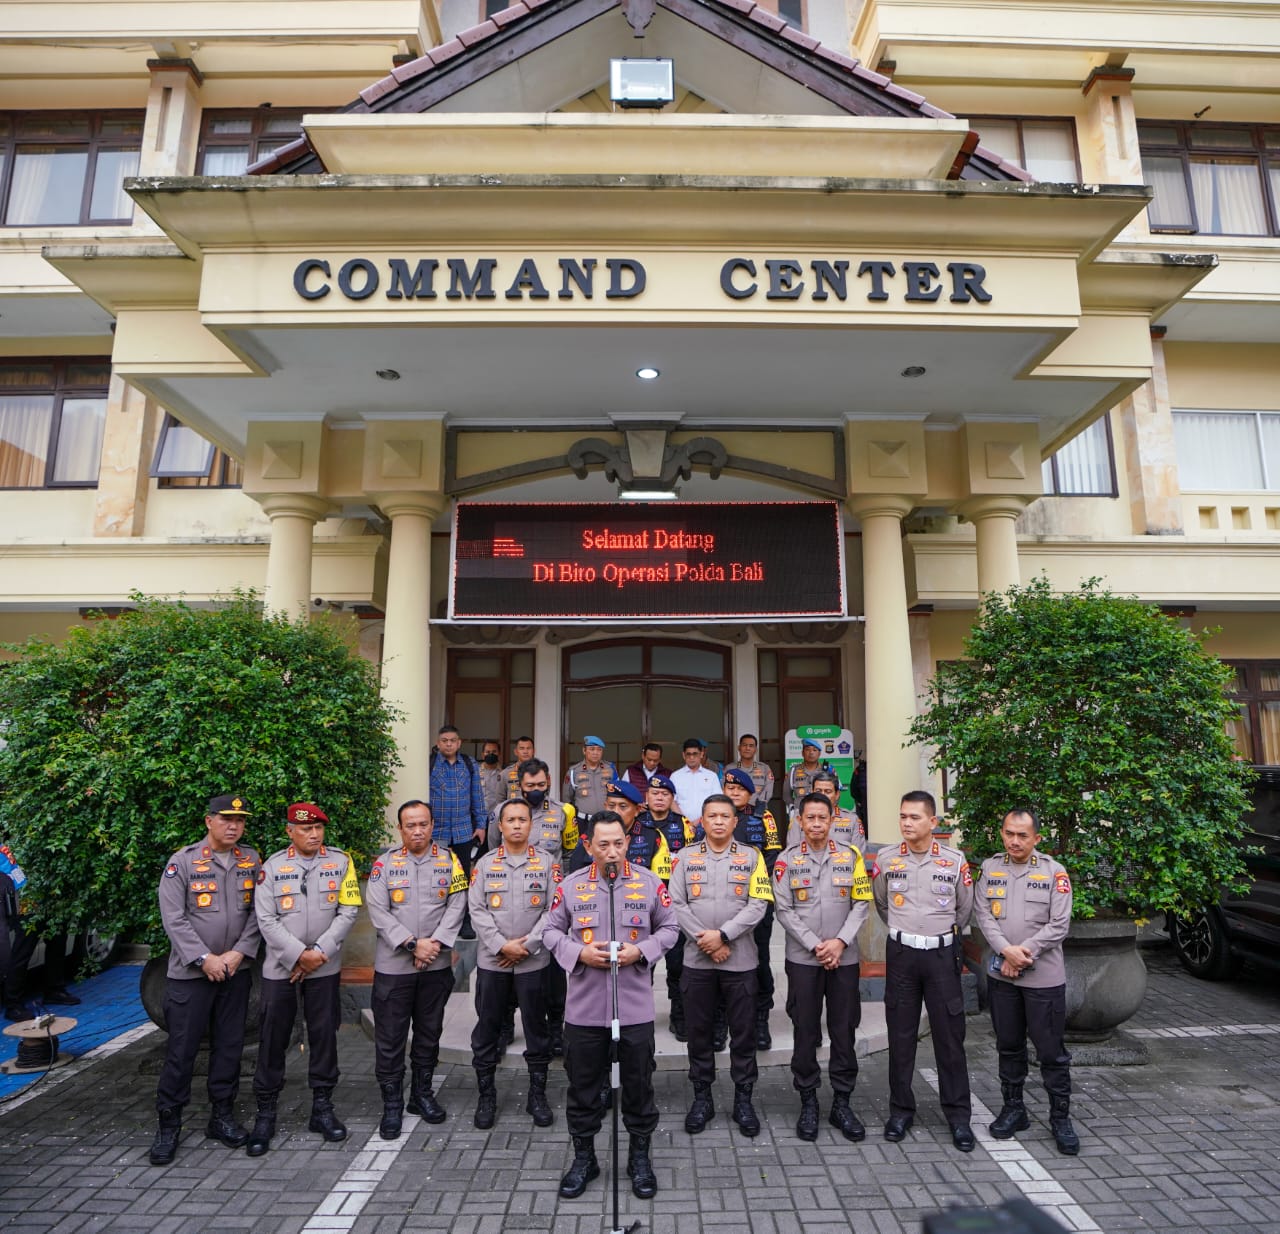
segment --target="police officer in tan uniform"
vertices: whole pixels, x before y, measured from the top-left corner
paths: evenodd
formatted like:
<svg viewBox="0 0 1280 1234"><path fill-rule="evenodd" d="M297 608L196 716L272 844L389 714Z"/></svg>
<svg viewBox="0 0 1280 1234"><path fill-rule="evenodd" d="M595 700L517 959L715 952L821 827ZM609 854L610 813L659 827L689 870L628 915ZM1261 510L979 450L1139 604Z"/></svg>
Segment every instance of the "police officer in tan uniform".
<svg viewBox="0 0 1280 1234"><path fill-rule="evenodd" d="M502 769L508 800L522 795L520 789L520 770L523 764L536 758L534 740L528 736L522 736L517 738L514 744L514 761Z"/></svg>
<svg viewBox="0 0 1280 1234"><path fill-rule="evenodd" d="M587 735L583 743L583 759L571 767L565 776L562 788L562 800L574 806L579 816L585 818L604 809L607 786L618 778L616 769L612 763L603 758L605 743L599 736Z"/></svg>
<svg viewBox="0 0 1280 1234"><path fill-rule="evenodd" d="M530 1076L526 1109L537 1127L549 1127L554 1119L546 1098L547 1071L551 1056L547 1022L546 968L550 959L542 941L542 931L560 875L560 863L529 842L532 823L529 803L519 799L502 803L497 810L502 841L473 868L469 894L470 913L478 938L475 1003L477 1020L470 1041L479 1094L473 1125L486 1131L495 1124L497 1102L495 1072L499 1057L499 1040L512 994L519 1004L526 1045L524 1056Z"/></svg>
<svg viewBox="0 0 1280 1234"><path fill-rule="evenodd" d="M781 853L773 868L776 916L786 935L787 1012L794 1025L793 1082L801 1097L801 1111L795 1128L799 1138L810 1141L817 1139L819 1115L817 1092L821 1077L817 1053L824 1002L831 1045L829 1075L834 1095L829 1120L850 1141L861 1141L866 1131L848 1104L859 1073L854 1041L861 1016L859 951L856 937L868 913L873 894L860 850L831 837L831 803L824 794L813 793L799 802L799 816L805 839Z"/></svg>
<svg viewBox="0 0 1280 1234"><path fill-rule="evenodd" d="M840 804L841 782L836 772L824 771L812 777L813 791L826 796L831 803L832 809L830 838L847 847L856 847L861 850L866 846L866 832L862 821L857 812L844 809ZM787 835L788 846L793 846L803 840L803 832L797 812L792 818Z"/></svg>
<svg viewBox="0 0 1280 1234"><path fill-rule="evenodd" d="M254 909L266 948L260 995L260 1047L253 1085L258 1111L247 1145L248 1156L267 1153L275 1128L278 1095L283 1086L286 1054L293 1033L300 987L309 1043L309 1081L314 1097L309 1128L333 1143L345 1139L348 1131L335 1114L331 1097L338 1078L337 1034L340 1023L340 948L356 917L361 900L357 876L349 854L323 844L327 814L315 803L298 803L288 806L286 828L291 845L269 857L260 870Z"/></svg>
<svg viewBox="0 0 1280 1234"><path fill-rule="evenodd" d="M174 1159L180 1134L182 1110L190 1098L193 1069L203 1034L209 1033L208 1092L212 1109L205 1135L230 1147L242 1147L249 1135L234 1117L251 984L251 968L261 943L253 902L260 862L257 851L240 843L250 811L242 795L230 794L212 797L205 812L206 833L202 841L172 854L160 880L158 898L163 925L170 941L164 1007L168 1036L165 1059L157 1085L158 1130L150 1153L151 1164L166 1165Z"/></svg>
<svg viewBox="0 0 1280 1234"><path fill-rule="evenodd" d="M739 757L735 763L727 763L722 772L722 782L731 770L741 770L746 772L753 780L752 804L767 807L773 796L775 779L773 771L768 765L755 759L758 749L758 739L754 734L744 733L740 738L737 749Z"/></svg>
<svg viewBox="0 0 1280 1234"><path fill-rule="evenodd" d="M965 1024L961 983L961 933L967 926L973 907L972 875L962 852L936 841L932 833L937 821L934 797L917 789L901 798L899 821L903 842L879 849L872 872L876 909L887 925L885 1009L889 1041L890 1115L884 1126L885 1140L902 1141L912 1125L916 1106L912 1085L922 1000L928 1012L943 1109L955 1148L970 1153L975 1143L971 1127L971 1100L964 1044Z"/></svg>
<svg viewBox="0 0 1280 1234"><path fill-rule="evenodd" d="M686 937L682 989L688 1035L689 1075L695 1094L684 1124L690 1135L703 1131L715 1112L712 1091L715 1069L712 1034L717 997L724 996L730 1031L731 1076L736 1090L732 1117L744 1135L755 1136L761 1128L751 1099L757 1074L755 1034L757 950L753 932L774 900L764 856L758 849L733 839L738 817L733 804L725 794L712 794L704 801L701 821L705 838L683 849L674 863L669 886L679 925Z"/></svg>
<svg viewBox="0 0 1280 1234"><path fill-rule="evenodd" d="M1023 1099L1023 1086L1028 1071L1027 1036L1035 1043L1043 1083L1050 1100L1050 1127L1060 1153L1076 1156L1080 1142L1070 1120L1070 1056L1064 1045L1066 976L1062 948L1071 921L1072 893L1069 875L1062 865L1037 850L1041 832L1033 811L1015 808L1004 817L1001 831L1005 852L984 861L977 884L974 908L977 922L991 950L987 970L987 996L998 1053L1003 1107L989 1129L994 1138L1007 1139L1030 1126Z"/></svg>
<svg viewBox="0 0 1280 1234"><path fill-rule="evenodd" d="M814 779L819 773L829 770L822 761L823 746L819 742L811 738L803 738L802 743L802 762L790 768L784 777L783 792L784 803L791 814L795 812L801 799L814 790Z"/></svg>
<svg viewBox="0 0 1280 1234"><path fill-rule="evenodd" d="M412 1080L408 1109L430 1123L442 1122L447 1114L437 1101L432 1088L446 1003L454 984L451 950L461 928L466 908L467 879L453 848L433 842L433 817L430 805L414 799L399 807L398 821L403 847L385 853L374 862L367 886L369 916L377 934L371 1003L375 1025L375 1072L385 1107L379 1133L383 1139L396 1139L401 1132L404 1059L410 1026L414 1032L410 1059Z"/></svg>

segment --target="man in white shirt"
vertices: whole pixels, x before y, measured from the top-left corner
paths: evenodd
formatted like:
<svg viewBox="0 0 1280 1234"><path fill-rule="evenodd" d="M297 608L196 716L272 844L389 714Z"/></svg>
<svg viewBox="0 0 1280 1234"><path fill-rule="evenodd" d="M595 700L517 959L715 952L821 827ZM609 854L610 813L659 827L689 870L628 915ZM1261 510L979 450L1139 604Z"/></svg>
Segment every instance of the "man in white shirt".
<svg viewBox="0 0 1280 1234"><path fill-rule="evenodd" d="M701 817L703 803L708 796L722 792L717 774L702 765L702 756L707 744L697 737L689 737L683 742L682 751L684 766L676 770L670 777L676 789L678 811L688 819L697 819Z"/></svg>

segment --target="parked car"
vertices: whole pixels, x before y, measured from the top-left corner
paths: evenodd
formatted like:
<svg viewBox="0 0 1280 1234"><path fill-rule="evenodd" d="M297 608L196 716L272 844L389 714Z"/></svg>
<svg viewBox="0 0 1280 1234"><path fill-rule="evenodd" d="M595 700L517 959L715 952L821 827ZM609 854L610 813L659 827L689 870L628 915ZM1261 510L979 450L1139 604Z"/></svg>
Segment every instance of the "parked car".
<svg viewBox="0 0 1280 1234"><path fill-rule="evenodd" d="M1189 919L1169 919L1169 932L1175 953L1188 972L1200 978L1217 980L1236 975L1247 958L1271 966L1280 967L1280 767L1260 767L1253 792L1254 806L1243 843L1258 850L1246 857L1252 883L1242 896L1223 895L1218 904L1208 907Z"/></svg>

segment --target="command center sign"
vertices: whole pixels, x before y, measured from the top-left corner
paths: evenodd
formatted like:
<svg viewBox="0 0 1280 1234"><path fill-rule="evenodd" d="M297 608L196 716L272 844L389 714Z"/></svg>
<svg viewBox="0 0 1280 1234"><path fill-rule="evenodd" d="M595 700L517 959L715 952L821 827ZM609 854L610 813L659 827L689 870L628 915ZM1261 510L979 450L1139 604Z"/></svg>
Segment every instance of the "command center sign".
<svg viewBox="0 0 1280 1234"><path fill-rule="evenodd" d="M450 617L455 620L534 619L593 619L831 618L844 616L843 561L839 506L832 502L722 503L458 504L455 513Z"/></svg>

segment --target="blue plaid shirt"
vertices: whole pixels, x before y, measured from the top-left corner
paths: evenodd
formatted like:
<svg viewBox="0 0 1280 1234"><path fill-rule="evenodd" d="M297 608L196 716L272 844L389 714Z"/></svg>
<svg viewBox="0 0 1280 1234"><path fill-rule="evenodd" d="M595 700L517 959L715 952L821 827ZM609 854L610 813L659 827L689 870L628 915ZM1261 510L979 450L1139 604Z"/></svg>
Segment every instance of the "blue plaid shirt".
<svg viewBox="0 0 1280 1234"><path fill-rule="evenodd" d="M464 843L476 830L487 826L487 814L485 810L480 772L459 754L452 764L442 755L436 755L430 773L428 793L434 821L433 838L436 842L450 845Z"/></svg>

